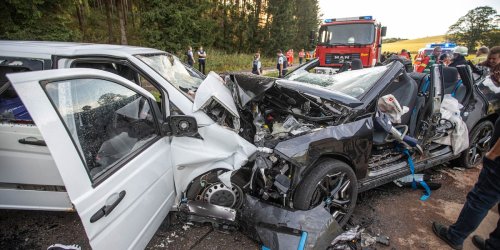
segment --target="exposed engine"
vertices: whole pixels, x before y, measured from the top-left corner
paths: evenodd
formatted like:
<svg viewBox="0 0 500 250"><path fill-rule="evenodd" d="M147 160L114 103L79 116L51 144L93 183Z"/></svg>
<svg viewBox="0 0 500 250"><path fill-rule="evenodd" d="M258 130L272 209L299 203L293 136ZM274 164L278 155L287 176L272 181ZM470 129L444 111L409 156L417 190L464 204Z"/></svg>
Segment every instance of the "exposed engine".
<svg viewBox="0 0 500 250"><path fill-rule="evenodd" d="M260 198L277 203L284 206L288 205L290 192L293 188L294 165L274 150L276 145L291 138L328 126L337 125L346 121L350 112L348 108L336 102L323 99L319 97L293 89L284 87L276 83L276 79L251 75L231 75L225 77L225 84L230 89L238 109L239 119L223 104L217 98L213 98L202 108L216 122L239 133L243 138L257 146L258 151L254 158L233 177L232 181L237 183L231 187L225 186L218 178L220 171L213 171L201 176L193 181L187 192L187 198L191 200L201 200L211 204L234 208L241 206L243 193L242 189Z"/></svg>
<svg viewBox="0 0 500 250"><path fill-rule="evenodd" d="M250 182L245 185L247 191L265 200L272 201L286 206L289 199L290 190L294 187L292 182L295 166L277 152L273 150L278 143L289 139L327 126L336 125L344 121L348 113L348 109L341 105L315 96L279 86L273 82L269 82L269 78L265 78L243 75L237 75L225 80L233 90L233 94L240 94L235 99L240 101L239 110L241 118L239 134L244 138L259 147L254 162L247 167L251 169Z"/></svg>

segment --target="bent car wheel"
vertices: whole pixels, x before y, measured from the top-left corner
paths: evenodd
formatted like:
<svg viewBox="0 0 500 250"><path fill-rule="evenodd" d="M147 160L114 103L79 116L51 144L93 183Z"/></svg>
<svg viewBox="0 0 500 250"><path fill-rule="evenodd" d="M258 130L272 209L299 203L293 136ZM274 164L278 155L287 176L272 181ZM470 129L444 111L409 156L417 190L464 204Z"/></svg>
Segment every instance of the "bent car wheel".
<svg viewBox="0 0 500 250"><path fill-rule="evenodd" d="M461 156L457 162L460 166L467 168L472 168L482 160L483 156L487 153L490 148L490 141L493 134L494 126L491 121L483 121L474 127L470 133L469 142L469 147L466 151L462 152Z"/></svg>
<svg viewBox="0 0 500 250"><path fill-rule="evenodd" d="M345 225L352 214L355 206L358 192L357 187L357 180L354 172L349 165L341 161L333 159L329 159L321 162L305 178L297 188L294 198L294 207L303 210L307 210L316 207L324 202L325 206L341 226Z"/></svg>

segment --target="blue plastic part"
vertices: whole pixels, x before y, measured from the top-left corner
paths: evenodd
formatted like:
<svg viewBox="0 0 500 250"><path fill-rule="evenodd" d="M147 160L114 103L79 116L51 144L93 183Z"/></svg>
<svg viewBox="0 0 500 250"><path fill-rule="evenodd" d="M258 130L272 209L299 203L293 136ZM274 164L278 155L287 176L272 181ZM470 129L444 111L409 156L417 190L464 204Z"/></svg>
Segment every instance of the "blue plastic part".
<svg viewBox="0 0 500 250"><path fill-rule="evenodd" d="M307 232L303 231L301 235L301 236L298 247L297 249L299 250L303 250L305 249L305 245L307 240L308 234Z"/></svg>
<svg viewBox="0 0 500 250"><path fill-rule="evenodd" d="M265 246L262 246L261 250L271 250L271 249Z"/></svg>
<svg viewBox="0 0 500 250"><path fill-rule="evenodd" d="M430 197L431 193L431 191L429 187L425 182L426 181L421 181L419 182L421 186L425 189L425 191L424 195L421 196L420 200L425 201Z"/></svg>
<svg viewBox="0 0 500 250"><path fill-rule="evenodd" d="M407 157L408 161L408 165L409 165L412 176L413 181L412 182L412 188L415 189L417 188L417 183L415 180L415 172L414 163L410 154L408 150L404 148L403 152ZM424 195L421 196L420 200L425 201L430 197L431 193L430 189L426 183L423 180L419 182L421 186L425 189L425 191Z"/></svg>
<svg viewBox="0 0 500 250"><path fill-rule="evenodd" d="M451 94L452 97L455 97L456 93L456 92L462 83L462 81L463 80L459 79L456 84L456 85L453 90Z"/></svg>

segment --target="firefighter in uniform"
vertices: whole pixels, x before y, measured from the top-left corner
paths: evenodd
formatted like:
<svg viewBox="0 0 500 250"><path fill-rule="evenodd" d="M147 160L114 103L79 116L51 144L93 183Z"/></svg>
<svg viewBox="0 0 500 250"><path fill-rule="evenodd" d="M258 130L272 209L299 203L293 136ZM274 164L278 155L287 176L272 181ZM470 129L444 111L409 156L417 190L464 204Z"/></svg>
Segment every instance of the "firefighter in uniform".
<svg viewBox="0 0 500 250"><path fill-rule="evenodd" d="M438 46L436 47L435 47L431 55L430 56L426 55L424 57L421 61L421 62L418 66L416 71L422 73L429 73L431 68L433 64L437 63L441 54L442 49Z"/></svg>

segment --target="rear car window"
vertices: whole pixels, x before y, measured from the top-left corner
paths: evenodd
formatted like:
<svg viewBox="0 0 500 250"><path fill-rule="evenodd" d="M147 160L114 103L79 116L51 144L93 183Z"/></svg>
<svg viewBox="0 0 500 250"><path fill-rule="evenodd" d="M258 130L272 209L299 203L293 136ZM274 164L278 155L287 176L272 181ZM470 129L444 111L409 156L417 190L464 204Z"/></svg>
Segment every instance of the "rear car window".
<svg viewBox="0 0 500 250"><path fill-rule="evenodd" d="M7 78L6 75L10 73L25 72L30 70L24 67L12 66L1 65L0 68L0 121L12 123L33 123L32 119L21 100Z"/></svg>

